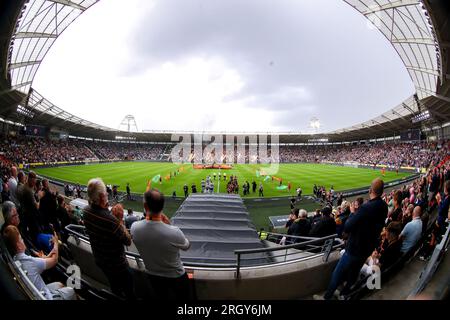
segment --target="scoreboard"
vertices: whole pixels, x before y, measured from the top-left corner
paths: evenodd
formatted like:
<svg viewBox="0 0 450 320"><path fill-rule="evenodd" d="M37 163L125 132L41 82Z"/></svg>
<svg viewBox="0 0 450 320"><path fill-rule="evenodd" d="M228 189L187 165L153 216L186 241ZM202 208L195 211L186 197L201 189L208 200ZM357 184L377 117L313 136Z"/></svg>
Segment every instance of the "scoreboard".
<svg viewBox="0 0 450 320"><path fill-rule="evenodd" d="M421 130L419 129L413 129L409 130L401 132L400 137L401 137L401 141L417 141L421 140Z"/></svg>
<svg viewBox="0 0 450 320"><path fill-rule="evenodd" d="M21 132L23 135L41 137L45 137L47 133L46 127L42 126L34 125L27 125L22 128Z"/></svg>

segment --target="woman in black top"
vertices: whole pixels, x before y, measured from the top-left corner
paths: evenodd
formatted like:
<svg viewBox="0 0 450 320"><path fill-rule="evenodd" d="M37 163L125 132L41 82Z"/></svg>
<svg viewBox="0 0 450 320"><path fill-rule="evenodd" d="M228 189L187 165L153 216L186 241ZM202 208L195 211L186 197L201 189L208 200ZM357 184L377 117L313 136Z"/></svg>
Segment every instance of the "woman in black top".
<svg viewBox="0 0 450 320"><path fill-rule="evenodd" d="M394 208L389 215L388 219L388 223L393 222L401 221L402 219L402 210L401 206L402 196L402 192L399 190L398 190L394 193L393 200Z"/></svg>

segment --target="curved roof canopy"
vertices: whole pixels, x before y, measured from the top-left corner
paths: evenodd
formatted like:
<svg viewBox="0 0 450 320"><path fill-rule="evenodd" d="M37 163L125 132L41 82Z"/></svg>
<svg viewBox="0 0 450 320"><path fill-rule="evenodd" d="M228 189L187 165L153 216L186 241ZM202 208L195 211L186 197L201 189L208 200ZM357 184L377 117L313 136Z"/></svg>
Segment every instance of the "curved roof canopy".
<svg viewBox="0 0 450 320"><path fill-rule="evenodd" d="M408 71L411 78L416 88L419 98L422 99L435 93L441 73L440 47L430 18L425 6L418 0L344 0L362 14L380 30L383 34L391 43L399 55Z"/></svg>
<svg viewBox="0 0 450 320"><path fill-rule="evenodd" d="M43 59L60 34L80 15L99 0L33 0L25 4L21 17L18 22L15 34L11 40L12 49L8 67L11 75L12 83L12 87L27 94L30 89L36 73Z"/></svg>
<svg viewBox="0 0 450 320"><path fill-rule="evenodd" d="M442 74L441 51L434 27L426 7L418 0L344 0L367 18L374 26L378 28L391 43L401 58L415 86L418 98L422 100L436 93ZM390 123L394 120L403 119L407 116L419 112L419 108L415 97L411 96L394 108L375 118L360 124L347 128L337 130L331 133L340 133L363 129L386 123Z"/></svg>
<svg viewBox="0 0 450 320"><path fill-rule="evenodd" d="M426 7L421 0L343 0L367 18L391 43L399 55L408 71L416 89L417 97L412 96L391 110L386 112L378 117L361 124L327 133L338 135L349 132L366 131L372 127L379 131L380 126L387 125L390 129L401 127L401 120L398 124L397 119L402 119L410 124L410 119L405 118L418 112L418 100L424 101L427 97L435 95L443 77L442 72L441 50L434 26ZM16 29L11 40L11 47L7 68L11 76L11 87L29 96L25 105L19 106L18 111L33 116L33 111L38 111L41 116L48 114L52 119L84 126L93 129L108 131L118 131L79 118L55 106L31 88L36 73L43 59L54 42L63 31L81 14L100 0L31 0L23 8L23 12L17 23ZM380 106L381 110L387 106Z"/></svg>

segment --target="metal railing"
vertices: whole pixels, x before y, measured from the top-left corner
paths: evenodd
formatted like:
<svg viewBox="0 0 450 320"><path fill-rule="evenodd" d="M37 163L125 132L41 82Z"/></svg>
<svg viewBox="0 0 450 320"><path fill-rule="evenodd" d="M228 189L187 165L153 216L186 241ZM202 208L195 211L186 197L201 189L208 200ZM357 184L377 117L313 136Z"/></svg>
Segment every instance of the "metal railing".
<svg viewBox="0 0 450 320"><path fill-rule="evenodd" d="M333 249L340 249L343 245L343 241L337 238L337 234L335 234L321 238L316 238L295 236L285 235L267 232L268 235L284 236L299 242L291 244L265 248L251 249L242 249L234 251L237 256L236 277L239 278L243 260L242 256L254 254L268 254L271 260L282 257L284 262L289 262L288 257L301 254L302 253L311 253L311 255L298 258L290 261L295 261L307 258L316 257L320 255L324 256L323 262L327 262L330 254ZM255 257L246 258L246 261L261 260L261 256ZM265 264L267 265L279 263L279 261ZM276 252L282 252L278 255L274 254Z"/></svg>
<svg viewBox="0 0 450 320"><path fill-rule="evenodd" d="M43 296L42 292L40 292L28 277L28 273L24 270L22 269L21 264L17 261L18 262L14 262L10 263L10 264L15 275L15 279L19 282L22 288L26 291L28 296L33 300L47 300L47 298Z"/></svg>
<svg viewBox="0 0 450 320"><path fill-rule="evenodd" d="M184 261L183 265L188 268L202 268L225 269L235 270L235 276L239 279L242 268L254 268L279 264L296 262L322 256L324 263L328 261L329 256L333 250L337 250L343 247L343 241L338 238L336 234L320 238L291 236L273 233L267 233L271 235L285 236L301 242L285 245L278 245L274 247L235 250L236 259L236 263L218 263L188 262ZM89 238L85 233L85 227L77 225L69 225L65 228L74 238L78 245L82 239L89 243ZM134 252L126 251L127 256L134 259L140 269L145 269L143 260L139 254ZM204 257L190 257L187 259L204 259ZM248 263L256 260L255 264ZM282 261L276 260L280 257Z"/></svg>
<svg viewBox="0 0 450 320"><path fill-rule="evenodd" d="M423 270L415 287L410 293L410 297L414 297L422 292L431 280L437 269L439 265L443 259L448 247L450 243L450 225L449 225L439 244L437 244L424 270Z"/></svg>
<svg viewBox="0 0 450 320"><path fill-rule="evenodd" d="M0 247L0 253L5 258L4 261L14 276L14 280L18 283L20 287L26 295L29 298L33 300L46 300L46 297L43 296L42 292L39 291L33 283L28 277L27 273L22 267L20 261L14 261L10 254L3 245L3 242Z"/></svg>

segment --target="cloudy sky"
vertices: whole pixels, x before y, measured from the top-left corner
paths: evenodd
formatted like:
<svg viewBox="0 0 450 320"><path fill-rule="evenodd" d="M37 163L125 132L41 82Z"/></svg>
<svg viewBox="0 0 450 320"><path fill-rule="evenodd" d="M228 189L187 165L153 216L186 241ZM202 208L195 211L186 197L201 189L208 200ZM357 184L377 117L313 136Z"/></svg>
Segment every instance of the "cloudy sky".
<svg viewBox="0 0 450 320"><path fill-rule="evenodd" d="M311 132L310 120L317 117L321 124L320 132L326 132L356 124L374 117L395 106L413 93L414 87L400 59L390 43L357 12L341 0L102 0L77 19L60 37L48 54L36 76L34 87L56 105L76 115L99 124L117 128L126 114L135 115L138 130L175 130L261 132Z"/></svg>

